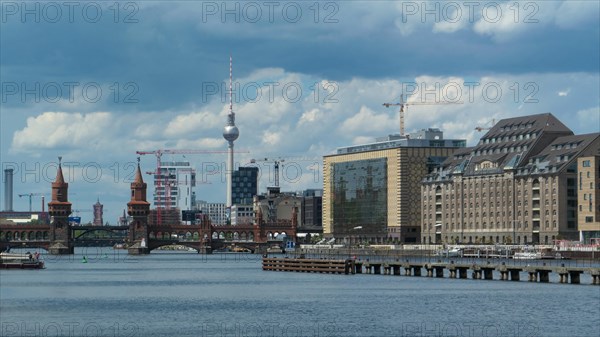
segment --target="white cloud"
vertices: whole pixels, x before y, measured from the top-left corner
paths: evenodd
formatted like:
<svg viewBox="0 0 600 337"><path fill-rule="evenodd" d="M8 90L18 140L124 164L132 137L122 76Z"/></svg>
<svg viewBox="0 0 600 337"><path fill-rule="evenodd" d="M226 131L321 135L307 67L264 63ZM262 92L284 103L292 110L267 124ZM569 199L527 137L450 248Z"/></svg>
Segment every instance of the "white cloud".
<svg viewBox="0 0 600 337"><path fill-rule="evenodd" d="M99 147L111 136L114 129L114 118L109 112L100 112L84 114L78 113L54 112L45 112L36 117L31 117L27 119L27 126L23 129L15 132L13 138L13 144L12 149L17 152L31 150L32 148L45 149L58 147L67 148L77 148L84 147L92 150Z"/></svg>
<svg viewBox="0 0 600 337"><path fill-rule="evenodd" d="M359 112L347 119L343 122L340 131L350 133L357 132L384 131L395 121L388 114L377 114L372 110L365 106L361 106Z"/></svg>
<svg viewBox="0 0 600 337"><path fill-rule="evenodd" d="M299 124L308 124L316 122L322 118L322 114L320 110L315 108L308 111L305 111L302 115L299 121Z"/></svg>
<svg viewBox="0 0 600 337"><path fill-rule="evenodd" d="M179 137L192 134L197 134L203 130L211 129L224 124L222 118L216 114L207 111L195 112L175 116L168 124L164 130L164 135L167 137Z"/></svg>
<svg viewBox="0 0 600 337"><path fill-rule="evenodd" d="M274 146L278 145L280 143L281 139L281 133L279 132L264 131L262 134L262 143L267 145Z"/></svg>

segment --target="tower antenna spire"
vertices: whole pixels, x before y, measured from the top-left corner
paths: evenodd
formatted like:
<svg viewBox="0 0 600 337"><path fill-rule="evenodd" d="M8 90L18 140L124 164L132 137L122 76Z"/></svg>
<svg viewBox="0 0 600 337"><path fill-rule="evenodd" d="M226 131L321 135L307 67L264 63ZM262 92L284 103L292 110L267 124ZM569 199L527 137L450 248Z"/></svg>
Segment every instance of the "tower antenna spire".
<svg viewBox="0 0 600 337"><path fill-rule="evenodd" d="M233 160L233 156L234 142L239 136L239 129L235 125L235 115L233 111L233 104L232 93L233 89L232 84L232 57L230 53L229 73L230 77L229 90L229 99L230 97L229 108L230 110L227 119L227 123L223 131L223 136L228 143L228 156L226 172L227 192L227 200L226 205L227 209L230 209L232 205L232 194L231 190L232 182Z"/></svg>
<svg viewBox="0 0 600 337"><path fill-rule="evenodd" d="M230 59L229 76L229 97L230 103L229 101L230 114L233 114L232 97L232 57L230 53Z"/></svg>

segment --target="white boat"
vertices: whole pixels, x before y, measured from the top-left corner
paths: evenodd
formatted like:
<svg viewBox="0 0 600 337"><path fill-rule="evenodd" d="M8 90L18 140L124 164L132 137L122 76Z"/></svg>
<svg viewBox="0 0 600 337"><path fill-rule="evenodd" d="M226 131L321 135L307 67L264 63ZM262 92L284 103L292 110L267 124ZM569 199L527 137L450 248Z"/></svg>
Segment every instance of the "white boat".
<svg viewBox="0 0 600 337"><path fill-rule="evenodd" d="M462 250L458 248L449 248L451 249L441 250L436 252L436 255L442 257L461 257L462 255Z"/></svg>
<svg viewBox="0 0 600 337"><path fill-rule="evenodd" d="M524 252L515 252L512 259L529 260L540 259L543 257L542 256L541 252L531 252L528 251Z"/></svg>
<svg viewBox="0 0 600 337"><path fill-rule="evenodd" d="M35 254L28 253L24 254L17 254L2 252L0 255L0 269L44 269L44 261L39 260L39 256L37 253Z"/></svg>

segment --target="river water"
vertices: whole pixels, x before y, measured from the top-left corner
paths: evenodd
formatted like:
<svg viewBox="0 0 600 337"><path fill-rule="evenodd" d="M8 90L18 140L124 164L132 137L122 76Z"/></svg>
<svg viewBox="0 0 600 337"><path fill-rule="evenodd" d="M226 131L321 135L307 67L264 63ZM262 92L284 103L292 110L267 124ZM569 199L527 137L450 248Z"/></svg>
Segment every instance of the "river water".
<svg viewBox="0 0 600 337"><path fill-rule="evenodd" d="M45 256L46 270L0 270L0 336L361 336L600 336L600 287L587 284L575 285L457 279L374 275L333 275L261 271L260 255L242 254L202 254L162 251L139 257L126 256L126 252L105 248L77 248L74 256ZM87 257L88 263L82 263L82 255Z"/></svg>

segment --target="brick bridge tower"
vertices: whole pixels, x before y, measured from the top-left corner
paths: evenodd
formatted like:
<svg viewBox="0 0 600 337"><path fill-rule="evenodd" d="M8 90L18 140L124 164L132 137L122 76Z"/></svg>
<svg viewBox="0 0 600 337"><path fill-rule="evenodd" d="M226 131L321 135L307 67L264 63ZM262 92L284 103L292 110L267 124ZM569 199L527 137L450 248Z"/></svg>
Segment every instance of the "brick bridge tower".
<svg viewBox="0 0 600 337"><path fill-rule="evenodd" d="M52 199L48 204L48 210L51 217L50 226L50 238L49 253L55 255L74 254L74 245L71 236L71 229L68 221L68 217L71 213L71 204L68 200L68 183L65 182L62 170L61 163L62 157L58 157L59 161L56 178L52 185Z"/></svg>
<svg viewBox="0 0 600 337"><path fill-rule="evenodd" d="M143 180L138 157L138 163L134 180L131 184L131 199L128 203L128 213L133 219L129 226L129 237L130 245L128 249L129 254L137 255L149 253L148 245L149 241L148 232L148 224L149 204L146 200L147 185Z"/></svg>

